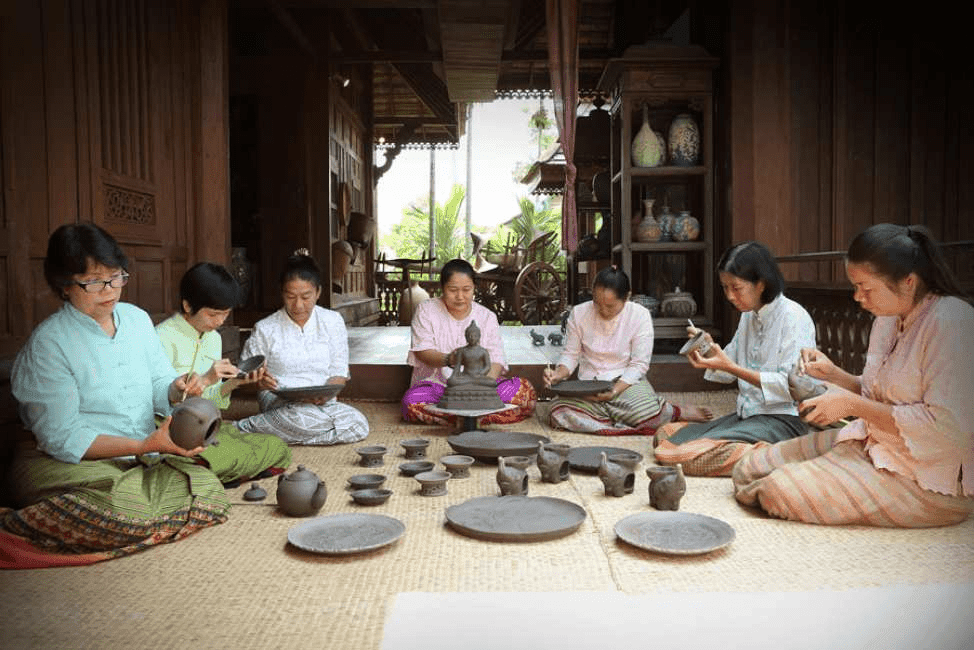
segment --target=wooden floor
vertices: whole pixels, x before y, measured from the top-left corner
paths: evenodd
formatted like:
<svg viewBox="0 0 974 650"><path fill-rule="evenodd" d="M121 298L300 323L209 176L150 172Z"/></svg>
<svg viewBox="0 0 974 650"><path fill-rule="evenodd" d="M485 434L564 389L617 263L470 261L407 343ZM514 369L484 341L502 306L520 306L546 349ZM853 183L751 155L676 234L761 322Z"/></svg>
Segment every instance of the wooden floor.
<svg viewBox="0 0 974 650"><path fill-rule="evenodd" d="M349 356L351 380L342 394L344 398L386 401L397 401L409 385L412 368L405 363L410 343L409 327L377 327L348 327ZM548 333L560 331L557 325L537 326L501 326L501 335L511 374L527 378L541 391L542 371L547 363L556 361L562 349L547 342ZM648 379L658 391L677 392L726 389L727 385L704 381L703 372L692 368L684 357L676 354L654 353ZM544 346L533 346L530 333L531 329L547 338ZM542 391L541 398L548 396Z"/></svg>

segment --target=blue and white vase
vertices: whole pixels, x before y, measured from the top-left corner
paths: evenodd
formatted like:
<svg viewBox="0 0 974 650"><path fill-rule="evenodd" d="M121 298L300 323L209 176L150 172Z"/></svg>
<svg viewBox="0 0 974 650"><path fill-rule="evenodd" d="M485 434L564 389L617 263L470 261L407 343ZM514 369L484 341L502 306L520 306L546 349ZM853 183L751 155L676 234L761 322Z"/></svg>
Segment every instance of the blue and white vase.
<svg viewBox="0 0 974 650"><path fill-rule="evenodd" d="M676 166L696 166L700 159L700 131L692 116L687 113L681 113L672 120L668 133L668 147L670 163Z"/></svg>

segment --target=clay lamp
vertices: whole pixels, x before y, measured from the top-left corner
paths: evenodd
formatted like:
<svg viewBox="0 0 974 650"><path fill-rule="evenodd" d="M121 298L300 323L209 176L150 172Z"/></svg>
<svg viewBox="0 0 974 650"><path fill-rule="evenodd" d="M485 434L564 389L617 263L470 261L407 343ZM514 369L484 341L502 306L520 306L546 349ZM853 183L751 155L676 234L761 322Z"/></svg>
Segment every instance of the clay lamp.
<svg viewBox="0 0 974 650"><path fill-rule="evenodd" d="M307 516L317 513L324 505L327 495L325 484L315 473L307 469L302 465L298 465L297 469L290 475L282 474L278 477L277 502L280 509L290 516Z"/></svg>
<svg viewBox="0 0 974 650"><path fill-rule="evenodd" d="M360 456L359 466L370 467L382 466L384 463L383 457L388 451L385 446L378 445L370 446L360 447L355 450Z"/></svg>
<svg viewBox="0 0 974 650"><path fill-rule="evenodd" d="M441 470L431 470L433 471L423 472L418 474L414 477L421 485L420 494L423 496L441 496L447 494L447 480L452 476L449 472Z"/></svg>
<svg viewBox="0 0 974 650"><path fill-rule="evenodd" d="M440 461L444 466L447 472L451 473L451 478L455 479L468 478L470 475L469 468L474 462L475 458L465 455L448 455L440 458Z"/></svg>
<svg viewBox="0 0 974 650"><path fill-rule="evenodd" d="M411 460L422 459L426 457L426 450L430 443L428 439L417 438L417 439L400 440L400 445L405 449L405 458Z"/></svg>

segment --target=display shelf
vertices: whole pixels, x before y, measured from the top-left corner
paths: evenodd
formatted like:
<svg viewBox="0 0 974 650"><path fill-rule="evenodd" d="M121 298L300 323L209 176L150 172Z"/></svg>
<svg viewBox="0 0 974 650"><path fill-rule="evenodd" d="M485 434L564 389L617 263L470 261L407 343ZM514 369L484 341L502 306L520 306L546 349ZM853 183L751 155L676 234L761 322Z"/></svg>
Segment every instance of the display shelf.
<svg viewBox="0 0 974 650"><path fill-rule="evenodd" d="M649 252L672 253L700 251L705 251L708 247L707 243L702 241L690 241L688 242L656 242L652 243L632 242L630 246L632 252ZM624 244L620 243L613 246L612 253L620 253Z"/></svg>

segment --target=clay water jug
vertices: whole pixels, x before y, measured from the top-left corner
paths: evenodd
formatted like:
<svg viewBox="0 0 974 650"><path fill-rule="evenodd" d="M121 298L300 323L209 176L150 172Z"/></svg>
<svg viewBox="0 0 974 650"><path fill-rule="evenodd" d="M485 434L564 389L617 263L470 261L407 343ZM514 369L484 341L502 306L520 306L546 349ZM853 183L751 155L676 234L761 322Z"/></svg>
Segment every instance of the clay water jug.
<svg viewBox="0 0 974 650"><path fill-rule="evenodd" d="M219 430L221 422L221 415L219 410L210 400L200 397L191 397L174 406L172 412L172 419L169 426L170 437L177 445L184 449L194 449L198 447L216 443L211 439Z"/></svg>
<svg viewBox="0 0 974 650"><path fill-rule="evenodd" d="M315 473L307 469L302 465L298 465L297 469L289 475L283 473L279 476L276 494L278 506L285 514L298 517L313 515L319 511L326 501L327 491L325 484Z"/></svg>
<svg viewBox="0 0 974 650"><path fill-rule="evenodd" d="M643 108L643 124L631 144L631 155L633 167L655 167L663 164L666 146L662 137L651 128L648 113L648 108L644 103Z"/></svg>

